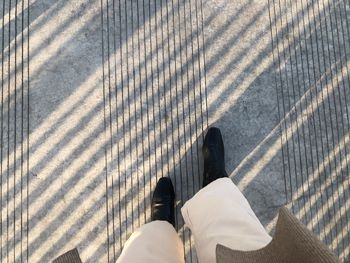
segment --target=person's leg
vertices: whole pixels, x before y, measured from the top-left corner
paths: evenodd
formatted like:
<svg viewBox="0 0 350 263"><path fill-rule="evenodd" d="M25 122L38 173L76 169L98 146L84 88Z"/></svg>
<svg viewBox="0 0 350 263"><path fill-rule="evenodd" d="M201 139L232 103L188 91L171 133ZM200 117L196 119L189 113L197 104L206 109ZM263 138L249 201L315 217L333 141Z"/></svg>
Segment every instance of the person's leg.
<svg viewBox="0 0 350 263"><path fill-rule="evenodd" d="M134 232L127 241L120 256L117 261L117 263L151 262L178 263L184 262L184 254L182 241L178 236L174 227L175 223L174 214L174 208L175 196L172 184L170 178L161 178L158 182L153 194L151 207L152 217L152 222L144 225Z"/></svg>
<svg viewBox="0 0 350 263"><path fill-rule="evenodd" d="M232 249L247 251L254 250L264 247L271 241L271 237L267 233L252 210L248 202L239 190L227 176L224 165L224 150L220 131L215 128L210 128L205 139L203 147L204 163L204 179L203 184L204 188L197 193L193 198L186 202L181 211L185 221L186 225L190 228L194 238L197 255L200 263L215 262L216 257L215 252L217 244L221 244Z"/></svg>
<svg viewBox="0 0 350 263"><path fill-rule="evenodd" d="M252 210L249 204L242 194L229 178L222 178L214 181L198 192L193 198L186 202L181 211L186 225L190 228L194 237L195 247L200 263L211 262L215 262L215 252L217 244L221 244L232 249L246 251L259 249L265 246L271 241L271 237L267 233Z"/></svg>
<svg viewBox="0 0 350 263"><path fill-rule="evenodd" d="M156 220L142 226L132 234L126 243L120 256L117 261L117 263L133 263L140 262L164 263L168 262L175 263L184 262L184 258L183 245L181 240L178 236L173 226L166 221Z"/></svg>

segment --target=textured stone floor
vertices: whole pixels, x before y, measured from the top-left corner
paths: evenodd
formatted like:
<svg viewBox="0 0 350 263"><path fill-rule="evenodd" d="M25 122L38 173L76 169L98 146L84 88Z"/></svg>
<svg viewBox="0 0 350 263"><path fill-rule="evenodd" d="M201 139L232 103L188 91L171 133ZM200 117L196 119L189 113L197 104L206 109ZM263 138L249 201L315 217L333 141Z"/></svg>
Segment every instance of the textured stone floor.
<svg viewBox="0 0 350 263"><path fill-rule="evenodd" d="M77 246L84 262L115 262L125 242L134 229L150 220L150 197L157 178L168 175L174 182L177 198L177 231L184 242L186 262L196 261L193 240L180 215L180 206L201 188L202 161L201 150L204 133L210 125L221 128L225 144L227 172L245 195L264 226L272 234L279 206L289 203L292 211L344 261L349 260L349 172L348 168L349 132L349 33L350 7L347 1L316 0L312 1L246 0L235 1L201 0L85 0L67 1L45 0L5 0L0 4L1 24L1 194L1 262L48 262L64 252Z"/></svg>

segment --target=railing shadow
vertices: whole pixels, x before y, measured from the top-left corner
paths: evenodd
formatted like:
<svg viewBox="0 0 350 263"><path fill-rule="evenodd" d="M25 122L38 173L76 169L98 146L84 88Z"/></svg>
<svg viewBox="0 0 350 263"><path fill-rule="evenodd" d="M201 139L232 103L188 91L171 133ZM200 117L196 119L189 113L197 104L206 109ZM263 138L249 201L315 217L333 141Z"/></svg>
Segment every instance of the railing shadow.
<svg viewBox="0 0 350 263"><path fill-rule="evenodd" d="M349 30L346 17L347 8L341 9L341 3L274 1L263 3L248 1L236 6L226 3L216 7L211 1L203 4L200 0L182 1L101 1L101 8L93 1L79 3L73 15L67 14L51 33L44 36L48 42L40 41L40 36L63 10L73 10L67 3L48 4L38 0L29 8L35 10L31 18L30 39L33 44L29 58L19 60L25 65L31 62L30 93L23 92L23 97L30 96L30 182L28 194L21 193L27 187L22 169L29 157L20 150L25 142L16 129L25 118L14 109L19 102L15 92L21 85L12 87L13 79L21 67L9 63L9 70L2 79L11 88L9 96L2 95L2 145L1 219L2 235L1 256L19 261L47 262L72 245L77 246L86 262L115 261L125 242L135 228L149 221L152 189L160 176L169 176L174 180L177 196L177 229L184 242L186 261L195 261L196 257L189 231L185 229L180 212L180 206L201 188L202 172L201 145L208 124L221 127L226 145L227 171L248 199L265 227L274 221L280 205L292 201L292 211L343 259L349 258L348 215L348 122L348 44ZM29 240L23 239L23 222L29 223ZM22 219L25 203L29 207L30 217ZM13 46L15 36L6 38ZM3 32L17 21L12 19ZM277 90L271 81L276 76ZM88 64L82 68L80 59ZM8 58L17 58L13 52Z"/></svg>

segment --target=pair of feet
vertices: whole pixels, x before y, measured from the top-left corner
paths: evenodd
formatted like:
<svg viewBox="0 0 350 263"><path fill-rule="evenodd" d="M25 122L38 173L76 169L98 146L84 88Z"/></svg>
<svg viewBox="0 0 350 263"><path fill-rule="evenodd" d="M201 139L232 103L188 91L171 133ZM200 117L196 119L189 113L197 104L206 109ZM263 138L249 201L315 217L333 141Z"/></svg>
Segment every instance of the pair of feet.
<svg viewBox="0 0 350 263"><path fill-rule="evenodd" d="M228 176L225 170L224 147L220 129L213 127L208 130L204 140L202 151L203 153L204 163L203 186L204 187L218 178L226 177ZM151 206L151 217L152 221L157 220L162 220L167 221L175 227L175 214L174 210L175 204L175 195L173 185L171 179L168 177L161 177L159 180L154 191Z"/></svg>

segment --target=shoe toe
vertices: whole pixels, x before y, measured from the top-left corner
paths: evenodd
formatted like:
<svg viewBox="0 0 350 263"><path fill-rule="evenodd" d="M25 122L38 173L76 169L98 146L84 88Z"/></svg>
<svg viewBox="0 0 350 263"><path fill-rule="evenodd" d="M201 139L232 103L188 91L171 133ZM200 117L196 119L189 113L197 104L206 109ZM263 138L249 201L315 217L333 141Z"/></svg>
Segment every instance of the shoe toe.
<svg viewBox="0 0 350 263"><path fill-rule="evenodd" d="M155 189L154 192L153 196L154 198L158 198L166 196L174 197L174 190L172 182L170 178L166 177L163 177L159 179Z"/></svg>
<svg viewBox="0 0 350 263"><path fill-rule="evenodd" d="M223 142L221 133L220 129L215 127L210 127L212 128L209 128L205 137L204 144L208 145L211 144L221 144Z"/></svg>

